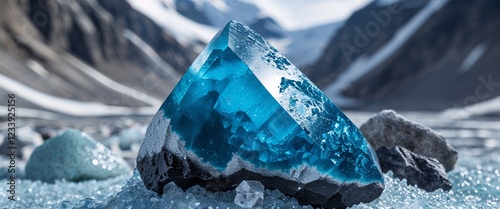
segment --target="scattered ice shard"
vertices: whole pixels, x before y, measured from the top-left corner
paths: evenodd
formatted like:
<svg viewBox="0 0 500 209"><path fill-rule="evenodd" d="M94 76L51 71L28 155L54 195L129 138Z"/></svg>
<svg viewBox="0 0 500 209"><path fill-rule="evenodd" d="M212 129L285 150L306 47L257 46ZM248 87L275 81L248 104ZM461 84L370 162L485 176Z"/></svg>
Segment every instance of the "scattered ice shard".
<svg viewBox="0 0 500 209"><path fill-rule="evenodd" d="M234 201L234 203L244 208L261 208L263 203L264 195L264 185L263 185L258 181L251 181L243 180L236 188L236 195Z"/></svg>
<svg viewBox="0 0 500 209"><path fill-rule="evenodd" d="M231 21L215 37L201 53L165 101L149 126L137 159L138 169L147 188L162 194L164 185L173 181L184 190L196 184L214 191L234 189L242 180L257 180L263 183L267 189L276 189L296 198L303 204L327 207L345 207L361 202L369 202L380 196L384 188L382 175L375 153L358 129L322 92L282 55L259 35L240 23Z"/></svg>

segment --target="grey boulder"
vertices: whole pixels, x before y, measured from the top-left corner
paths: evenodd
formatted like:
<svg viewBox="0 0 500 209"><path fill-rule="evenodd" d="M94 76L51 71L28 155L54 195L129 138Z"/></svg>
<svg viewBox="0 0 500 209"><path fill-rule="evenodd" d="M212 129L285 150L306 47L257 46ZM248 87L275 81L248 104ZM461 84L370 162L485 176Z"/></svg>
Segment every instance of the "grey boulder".
<svg viewBox="0 0 500 209"><path fill-rule="evenodd" d="M444 167L435 159L418 155L402 147L397 146L392 148L382 147L377 150L376 153L379 159L381 168L384 173L391 170L396 178L407 179L407 184L412 185L417 185L418 187L430 192L437 190L438 189L449 190L453 187L447 177Z"/></svg>
<svg viewBox="0 0 500 209"><path fill-rule="evenodd" d="M457 152L446 140L443 136L430 128L413 121L407 119L392 110L384 110L372 117L360 127L362 133L375 151L381 147L391 147L400 146L420 155L437 159L444 167L447 172L452 170L458 158Z"/></svg>

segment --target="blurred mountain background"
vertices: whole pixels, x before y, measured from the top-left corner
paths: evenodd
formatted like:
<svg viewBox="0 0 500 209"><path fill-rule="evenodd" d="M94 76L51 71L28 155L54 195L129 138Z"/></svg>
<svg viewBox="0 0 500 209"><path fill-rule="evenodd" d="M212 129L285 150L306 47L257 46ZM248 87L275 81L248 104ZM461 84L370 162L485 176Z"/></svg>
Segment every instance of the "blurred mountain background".
<svg viewBox="0 0 500 209"><path fill-rule="evenodd" d="M499 115L500 108L500 2L487 0L400 0L272 0L73 0L4 0L0 6L0 98L5 98L4 104L0 104L0 112L6 112L7 94L15 93L19 117L55 120L62 117L85 117L123 115L153 115L197 55L220 28L231 19L244 23L262 35L297 66L337 104L343 109L367 110L372 111L388 108L400 110L435 111L444 112L451 116L461 115Z"/></svg>

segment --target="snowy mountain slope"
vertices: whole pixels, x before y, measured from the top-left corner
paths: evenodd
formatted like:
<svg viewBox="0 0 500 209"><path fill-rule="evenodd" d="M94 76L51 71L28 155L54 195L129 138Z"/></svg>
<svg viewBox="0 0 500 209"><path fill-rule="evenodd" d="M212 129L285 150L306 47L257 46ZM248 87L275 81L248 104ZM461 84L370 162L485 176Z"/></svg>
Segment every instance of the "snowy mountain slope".
<svg viewBox="0 0 500 209"><path fill-rule="evenodd" d="M348 98L357 100L357 107L378 109L385 108L440 110L452 107L458 108L487 101L500 95L498 68L500 60L496 57L500 56L500 25L497 21L500 17L500 3L491 1L476 1L472 3L465 0L448 1L436 0L427 2L414 0L400 3L404 10L395 14L388 13L391 4L382 4L378 1L371 4L356 13L346 21L346 25L338 31L321 57L307 72L312 79L329 93L334 102L340 98ZM365 26L377 23L381 31L374 33L366 30ZM387 17L382 14L389 14L389 21L384 22ZM365 45L360 45L360 41L367 40Z"/></svg>
<svg viewBox="0 0 500 209"><path fill-rule="evenodd" d="M302 30L313 27L316 27L336 22L341 22L350 17L352 13L369 3L373 0L309 0L311 1L297 0L247 0L251 2L254 2L261 11L274 19L287 30L290 31Z"/></svg>
<svg viewBox="0 0 500 209"><path fill-rule="evenodd" d="M7 1L0 9L0 73L4 82L11 84L0 87L0 94L5 95L19 87L19 107L30 113L50 117L60 114L76 116L92 116L105 114L131 113L143 108L157 107L168 94L194 59L196 55L220 28L230 19L235 19L248 24L274 44L297 65L301 66L313 62L340 25L338 14L321 19L316 10L321 4L323 16L329 11L341 11L330 2L322 0L315 0L316 4L310 4L306 2L292 1L280 8L283 1L246 1L136 0L124 0L50 1L34 0L32 1ZM34 15L42 15L49 18L42 24ZM192 4L187 6L182 13L182 2ZM360 5L363 1L355 3L341 3L345 5ZM344 8L344 15L353 11ZM198 14L198 21L194 16L188 14ZM62 105L50 105L55 103Z"/></svg>
<svg viewBox="0 0 500 209"><path fill-rule="evenodd" d="M58 114L81 116L101 115L108 110L110 114L142 114L159 105L172 89L199 52L225 22L231 19L242 21L260 33L330 95L336 104L356 104L363 108L391 107L395 108L437 110L453 107L457 109L477 103L473 112L486 106L488 100L500 96L497 86L500 78L497 73L500 53L499 32L500 6L496 1L434 0L376 0L341 1L319 0L310 1L296 0L238 0L130 0L34 1L8 1L0 7L0 74L4 82L21 89L19 106L30 113L51 117ZM35 14L44 14L50 17L45 25L32 18ZM396 4L401 4L402 10L390 14L389 21L384 15ZM0 89L0 95L6 95L16 89L3 85ZM377 23L381 30L369 32L366 28L375 29ZM67 109L70 103L79 108ZM65 106L50 105L57 101ZM359 40L367 42L359 46Z"/></svg>
<svg viewBox="0 0 500 209"><path fill-rule="evenodd" d="M154 114L157 107L161 105L155 102L153 107L148 107L134 108L123 106L113 106L107 105L97 102L85 102L66 99L46 94L16 81L4 75L0 74L0 89L1 89L10 94L15 94L18 99L26 100L28 102L35 105L40 108L73 116L86 117L117 115L146 114Z"/></svg>
<svg viewBox="0 0 500 209"><path fill-rule="evenodd" d="M205 18L204 22L208 25L214 26L216 28L220 28L224 26L229 20L236 20L245 24L250 24L254 22L261 17L266 15L261 12L261 10L255 4L255 2L249 1L221 0L206 1L192 0L176 0L176 6L177 10L188 17L192 17L192 13L199 13Z"/></svg>
<svg viewBox="0 0 500 209"><path fill-rule="evenodd" d="M300 0L206 0L172 0L176 9L179 13L197 22L219 28L223 26L230 20L235 20L243 23L249 25L264 17L268 17L274 20L287 31L293 31L302 30L345 20L355 11L370 2L372 0L312 0L308 1Z"/></svg>
<svg viewBox="0 0 500 209"><path fill-rule="evenodd" d="M199 0L177 0L172 3L167 5L176 9L182 15L196 22L216 28L221 28L230 20L234 20L239 21L247 25L263 36L296 65L302 67L310 64L316 60L324 49L327 42L333 35L345 18L352 14L352 12L370 2L369 0L341 1L319 0L308 1L296 0L258 0L254 1L246 0L217 0L213 1Z"/></svg>
<svg viewBox="0 0 500 209"><path fill-rule="evenodd" d="M217 31L217 29L194 22L176 12L176 10L164 6L160 0L129 0L128 1L134 9L140 12L148 17L152 20L164 30L172 35L178 41L187 46L200 43L203 45L209 42L213 36Z"/></svg>
<svg viewBox="0 0 500 209"><path fill-rule="evenodd" d="M151 20L135 10L125 1L103 1L89 0L64 2L46 1L8 1L0 7L0 96L15 93L17 97L17 107L26 111L19 115L26 117L51 117L59 114L82 117L113 115L153 114L163 100L179 79L181 74L194 59L196 52L189 47L184 46L169 34L165 32ZM31 18L32 14L41 14L50 16L45 25ZM146 26L149 31L143 31Z"/></svg>
<svg viewBox="0 0 500 209"><path fill-rule="evenodd" d="M396 31L394 36L374 53L370 55L363 55L351 63L339 76L334 82L325 88L325 93L335 98L342 97L342 91L348 87L353 82L359 79L369 73L395 53L424 22L435 12L440 9L447 1L437 0L435 1L431 1L410 19L408 20L406 24L401 27ZM386 6L398 1L376 1L377 5Z"/></svg>
<svg viewBox="0 0 500 209"><path fill-rule="evenodd" d="M397 31L419 11L423 6L419 7L405 8L400 9L393 14L388 11L389 6L380 6L377 2L373 2L365 7L355 12L350 18L346 20L344 25L337 31L336 36L332 37L329 43L319 59L311 66L303 70L319 87L325 88L331 83L359 57L371 55L393 38ZM378 34L373 34L373 38L367 36L365 31L366 25L371 22L380 28ZM389 14L390 19L382 21L386 27L382 27L379 23L372 14Z"/></svg>
<svg viewBox="0 0 500 209"><path fill-rule="evenodd" d="M279 40L274 39L270 39L270 43L277 45L281 50L280 52L284 53L287 58L291 60L293 64L300 67L309 65L315 61L319 58L326 47L329 40L334 36L336 32L344 23L342 22L337 22L324 25L318 26L306 29L293 31L288 32L287 36L283 39ZM284 41L284 46L280 45L281 43L276 43L274 42Z"/></svg>

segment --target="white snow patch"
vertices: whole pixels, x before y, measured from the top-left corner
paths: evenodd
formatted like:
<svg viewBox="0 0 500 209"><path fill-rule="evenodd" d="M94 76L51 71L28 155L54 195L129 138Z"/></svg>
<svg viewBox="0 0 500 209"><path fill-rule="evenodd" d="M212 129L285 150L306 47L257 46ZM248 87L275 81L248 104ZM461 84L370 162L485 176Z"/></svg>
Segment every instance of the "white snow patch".
<svg viewBox="0 0 500 209"><path fill-rule="evenodd" d="M123 36L126 38L137 47L152 61L167 74L168 79L172 85L176 84L180 79L180 76L179 76L171 65L163 60L160 55L158 55L154 49L145 42L138 36L133 32L127 29L123 31Z"/></svg>
<svg viewBox="0 0 500 209"><path fill-rule="evenodd" d="M43 78L50 74L44 67L34 60L30 59L29 58L26 62L26 66L37 74L41 77Z"/></svg>
<svg viewBox="0 0 500 209"><path fill-rule="evenodd" d="M244 0L244 1L253 3L259 7L264 14L268 15L274 19L288 31L298 30L345 20L354 12L372 1L373 0L312 0L308 1L302 0Z"/></svg>
<svg viewBox="0 0 500 209"><path fill-rule="evenodd" d="M224 0L212 0L207 2L209 2L209 3L219 10L223 12L228 11L229 9L229 7Z"/></svg>
<svg viewBox="0 0 500 209"><path fill-rule="evenodd" d="M181 43L186 46L190 46L194 43L200 42L208 43L215 34L216 34L217 30L211 27L197 23L181 15L174 10L174 8L168 8L162 5L161 1L155 0L127 0L133 8L142 13L158 24L161 27L168 33L172 35Z"/></svg>
<svg viewBox="0 0 500 209"><path fill-rule="evenodd" d="M6 76L0 73L0 88L13 93L27 101L48 110L74 116L89 117L95 116L116 115L145 114L147 115L155 113L155 109L147 107L134 109L120 106L111 106L96 102L84 102L66 99L54 96L38 91Z"/></svg>
<svg viewBox="0 0 500 209"><path fill-rule="evenodd" d="M487 45L483 43L480 43L472 50L464 60L459 68L459 72L462 73L466 72L467 71L483 56L487 49Z"/></svg>
<svg viewBox="0 0 500 209"><path fill-rule="evenodd" d="M77 59L72 56L62 56L78 69L103 85L112 90L127 96L134 98L138 100L149 104L154 107L160 106L162 102L154 97L150 96L147 94L134 89L116 82L110 78L91 67L86 64L78 59Z"/></svg>
<svg viewBox="0 0 500 209"><path fill-rule="evenodd" d="M447 109L441 112L441 115L446 118L454 118L458 119L471 117L474 116L479 116L491 114L500 114L500 97L497 97L492 99L464 107L460 108L453 108Z"/></svg>
<svg viewBox="0 0 500 209"><path fill-rule="evenodd" d="M59 120L61 119L61 115L57 113L42 110L29 108L17 107L16 108L16 112L22 113L22 117L35 118L49 120ZM3 115L7 115L8 106L0 106L0 114Z"/></svg>
<svg viewBox="0 0 500 209"><path fill-rule="evenodd" d="M207 16L209 22L217 27L222 27L230 20L235 20L247 24L251 24L259 18L268 16L278 22L287 32L287 38L270 41L297 66L304 66L311 63L317 59L329 40L334 35L338 23L348 18L353 12L371 2L371 0L339 0L335 1L325 0L314 0L310 1L298 0L216 0L212 1L202 0L191 0L195 5L195 9ZM127 0L133 7L153 20L167 32L171 34L185 46L189 46L198 41L208 43L217 32L216 28L197 23L179 14L174 7L164 7L161 0ZM194 50L201 51L201 47Z"/></svg>
<svg viewBox="0 0 500 209"><path fill-rule="evenodd" d="M230 20L235 20L248 25L254 22L261 17L270 17L275 20L287 31L296 31L328 24L345 20L355 11L360 8L371 2L371 0L311 0L307 1L303 0L213 0L190 0L194 3L196 11L203 13L207 18L211 24L217 27L222 27Z"/></svg>
<svg viewBox="0 0 500 209"><path fill-rule="evenodd" d="M409 21L395 33L394 37L390 40L375 53L370 56L361 56L357 59L330 85L324 91L330 98L335 97L335 101L339 105L349 105L353 103L353 100L347 100L341 96L341 91L347 87L353 82L359 79L374 69L387 59L408 40L429 17L444 6L449 0L435 0L430 2L423 8Z"/></svg>

